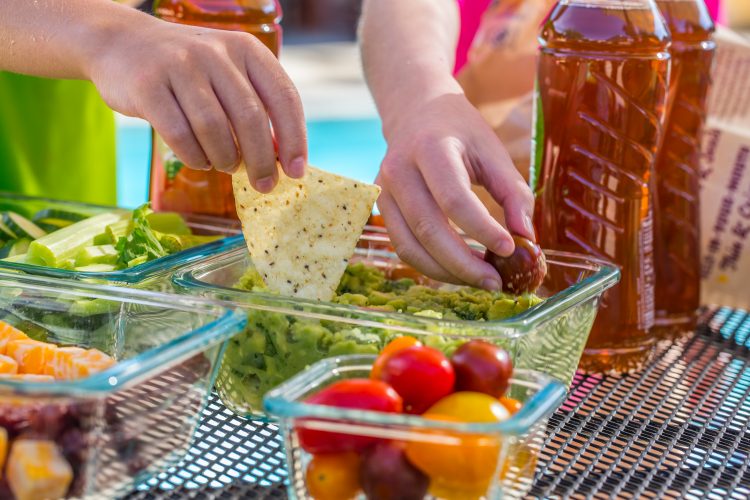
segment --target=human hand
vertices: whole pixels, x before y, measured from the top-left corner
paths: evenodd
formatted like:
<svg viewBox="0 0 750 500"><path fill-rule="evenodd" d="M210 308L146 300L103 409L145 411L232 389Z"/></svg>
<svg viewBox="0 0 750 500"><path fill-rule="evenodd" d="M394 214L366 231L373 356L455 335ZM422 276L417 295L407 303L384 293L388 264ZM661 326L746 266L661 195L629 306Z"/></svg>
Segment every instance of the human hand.
<svg viewBox="0 0 750 500"><path fill-rule="evenodd" d="M278 158L286 175L296 178L303 176L307 154L306 130L302 105L294 85L272 53L254 37L246 33L214 30L165 22L144 15L140 22L116 23L107 29L95 50L91 50L86 59L87 73L109 106L120 113L146 119L181 160L192 168L206 170L212 168L232 174L244 160L252 186L266 194L275 187L278 178L274 137L278 143Z"/></svg>
<svg viewBox="0 0 750 500"><path fill-rule="evenodd" d="M377 204L388 227L396 251L403 260L433 278L447 282L471 285L493 290L500 289L501 281L497 271L483 260L482 254L470 248L449 221L453 222L469 236L499 255L509 256L515 248L510 232L535 240L532 218L534 203L532 192L516 168L492 129L458 89L450 91L400 110L398 120L387 120L384 130L388 144L388 150L376 182L383 188ZM510 233L493 217L471 189L472 185L482 185L503 208Z"/></svg>

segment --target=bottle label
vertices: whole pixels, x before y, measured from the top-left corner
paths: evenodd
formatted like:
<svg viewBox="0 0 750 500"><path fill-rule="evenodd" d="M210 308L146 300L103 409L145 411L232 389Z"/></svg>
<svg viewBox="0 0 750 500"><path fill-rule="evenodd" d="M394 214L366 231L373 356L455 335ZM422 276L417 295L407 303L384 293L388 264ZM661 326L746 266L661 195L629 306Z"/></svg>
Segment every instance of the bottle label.
<svg viewBox="0 0 750 500"><path fill-rule="evenodd" d="M655 320L655 274L653 258L653 204L649 202L649 206L646 216L642 223L639 240L640 257L639 259L641 268L638 282L639 294L639 329L643 330L647 330L653 327Z"/></svg>
<svg viewBox="0 0 750 500"><path fill-rule="evenodd" d="M533 117L531 145L531 152L530 156L531 160L529 179L529 184L532 191L536 196L540 181L539 176L542 166L544 147L544 123L543 108L538 81L535 82L532 117Z"/></svg>

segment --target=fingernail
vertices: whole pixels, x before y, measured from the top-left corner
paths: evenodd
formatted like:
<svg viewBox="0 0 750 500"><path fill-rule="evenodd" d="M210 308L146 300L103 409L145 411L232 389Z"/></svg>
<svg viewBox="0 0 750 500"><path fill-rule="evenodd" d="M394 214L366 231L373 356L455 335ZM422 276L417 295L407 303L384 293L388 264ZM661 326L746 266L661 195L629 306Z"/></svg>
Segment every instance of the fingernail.
<svg viewBox="0 0 750 500"><path fill-rule="evenodd" d="M527 232L532 238L532 240L536 240L536 235L534 227L533 222L530 216L526 215L523 219L524 226Z"/></svg>
<svg viewBox="0 0 750 500"><path fill-rule="evenodd" d="M305 165L305 161L303 157L298 157L291 161L288 167L288 175L293 178L300 178L304 176Z"/></svg>
<svg viewBox="0 0 750 500"><path fill-rule="evenodd" d="M503 240L500 244L499 251L499 255L507 257L513 253L515 249L515 245L513 240Z"/></svg>
<svg viewBox="0 0 750 500"><path fill-rule="evenodd" d="M275 180L273 176L269 176L260 179L255 182L255 188L260 192L265 194L271 192L275 185Z"/></svg>
<svg viewBox="0 0 750 500"><path fill-rule="evenodd" d="M500 283L496 280L492 279L486 279L481 282L481 287L487 290L494 291L498 291L501 287Z"/></svg>

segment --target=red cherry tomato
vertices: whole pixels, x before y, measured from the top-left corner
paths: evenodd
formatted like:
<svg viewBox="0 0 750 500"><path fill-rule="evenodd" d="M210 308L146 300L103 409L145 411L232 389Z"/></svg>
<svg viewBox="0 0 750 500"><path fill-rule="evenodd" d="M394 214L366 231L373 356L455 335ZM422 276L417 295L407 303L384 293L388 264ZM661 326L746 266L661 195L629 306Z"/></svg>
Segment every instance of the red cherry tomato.
<svg viewBox="0 0 750 500"><path fill-rule="evenodd" d="M498 398L506 394L513 369L512 361L507 351L487 342L479 340L474 340L461 345L452 356L451 360L456 376L456 390L479 392Z"/></svg>
<svg viewBox="0 0 750 500"><path fill-rule="evenodd" d="M449 394L453 391L455 379L454 370L447 358L438 350L428 347L411 347L394 353L387 358L380 374L380 379L393 387L403 399L405 412L415 414L421 414L436 402Z"/></svg>
<svg viewBox="0 0 750 500"><path fill-rule="evenodd" d="M386 345L376 360L371 370L371 378L378 381L384 365L387 358L394 353L411 347L418 347L422 346L420 341L413 337L407 336L403 336L393 340Z"/></svg>
<svg viewBox="0 0 750 500"><path fill-rule="evenodd" d="M367 410L391 413L402 413L403 405L402 399L393 388L384 382L367 379L350 379L337 382L327 387L306 399L306 403L342 408ZM309 429L301 426L297 430L300 444L305 451L312 454L331 453L336 453L348 451L360 451L379 439L376 438Z"/></svg>

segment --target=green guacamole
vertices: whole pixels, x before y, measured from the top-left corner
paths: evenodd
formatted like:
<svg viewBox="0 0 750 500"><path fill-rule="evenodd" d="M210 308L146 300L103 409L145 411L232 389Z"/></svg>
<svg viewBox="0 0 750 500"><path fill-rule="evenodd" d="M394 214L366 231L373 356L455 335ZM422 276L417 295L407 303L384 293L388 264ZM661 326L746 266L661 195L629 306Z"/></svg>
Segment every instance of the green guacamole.
<svg viewBox="0 0 750 500"><path fill-rule="evenodd" d="M350 354L376 354L397 334L386 327L363 327L344 321L315 320L265 311L249 311L247 329L229 342L217 385L225 403L240 413L256 413L260 411L262 398L266 392L312 364L327 357ZM411 279L390 280L377 268L360 263L350 264L341 280L333 302L365 308L449 320L491 321L512 317L541 302L535 294L516 297L501 293L468 288L437 289L417 284ZM460 342L440 334L439 327L434 335L426 335L420 340L449 354ZM250 291L266 291L259 273L250 268L234 287ZM482 331L473 329L472 334Z"/></svg>

